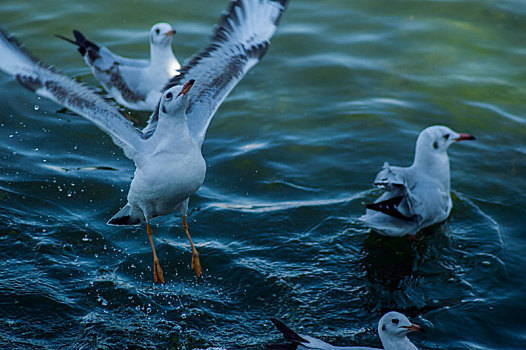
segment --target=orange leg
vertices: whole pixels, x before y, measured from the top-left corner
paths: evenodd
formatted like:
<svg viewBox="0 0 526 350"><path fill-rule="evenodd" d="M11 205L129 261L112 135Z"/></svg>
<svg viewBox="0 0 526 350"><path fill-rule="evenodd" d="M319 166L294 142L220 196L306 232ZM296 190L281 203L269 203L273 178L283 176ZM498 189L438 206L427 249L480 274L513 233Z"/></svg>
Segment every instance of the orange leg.
<svg viewBox="0 0 526 350"><path fill-rule="evenodd" d="M191 265L192 269L195 273L198 278L200 277L202 273L202 269L200 263L199 255L193 244L191 237L189 233L188 227L186 219L186 216L183 216L182 219L183 221L182 226L188 238L191 245L192 251L192 260Z"/></svg>
<svg viewBox="0 0 526 350"><path fill-rule="evenodd" d="M152 248L154 260L154 280L156 284L160 283L165 284L163 272L160 266L159 260L156 254L156 252L153 240L153 231L150 226L149 222L147 222L147 231Z"/></svg>

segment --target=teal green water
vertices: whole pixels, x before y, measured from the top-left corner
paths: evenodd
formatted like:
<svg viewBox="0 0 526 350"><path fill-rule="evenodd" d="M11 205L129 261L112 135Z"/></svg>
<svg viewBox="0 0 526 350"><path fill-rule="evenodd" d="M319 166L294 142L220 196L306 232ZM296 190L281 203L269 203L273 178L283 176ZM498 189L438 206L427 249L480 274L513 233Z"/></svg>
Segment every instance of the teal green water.
<svg viewBox="0 0 526 350"><path fill-rule="evenodd" d="M231 349L259 349L262 344L282 339L267 318L277 316L299 330L336 344L380 346L375 324L386 310L399 310L429 330L410 337L420 349L526 349L526 45L526 1L408 1L292 0L265 58L242 81L216 113L202 150L209 166L205 183L191 199L190 229L201 256L205 276L198 282L189 267L191 254L178 217L166 217L155 220L156 245L168 284L156 287L152 282L151 251L144 228L115 228L104 224L124 203L134 166L104 133L86 121L25 90L4 73L0 79L0 347L15 349L141 349L221 346ZM177 30L175 50L181 61L204 45L227 1L27 1L3 0L0 4L0 25L15 35L38 57L88 84L98 86L74 48L52 36L80 29L91 39L123 55L146 56L149 26L162 20L172 23ZM454 145L450 150L454 209L448 221L427 231L421 242L383 238L371 232L357 220L367 204L379 194L370 186L382 163L409 165L418 131L435 123L476 135L478 141ZM143 124L149 114L136 114Z"/></svg>

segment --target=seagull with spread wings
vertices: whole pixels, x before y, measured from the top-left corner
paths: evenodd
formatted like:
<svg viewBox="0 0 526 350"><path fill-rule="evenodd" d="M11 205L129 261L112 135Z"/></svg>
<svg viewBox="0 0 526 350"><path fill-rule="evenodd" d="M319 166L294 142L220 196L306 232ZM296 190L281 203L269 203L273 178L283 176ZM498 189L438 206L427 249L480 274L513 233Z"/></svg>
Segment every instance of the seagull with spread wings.
<svg viewBox="0 0 526 350"><path fill-rule="evenodd" d="M258 63L269 47L269 42L287 5L288 0L233 0L216 28L210 44L191 58L167 85L146 127L142 130L138 129L122 115L116 107L109 103L89 88L67 77L29 54L15 38L0 30L0 69L13 76L22 84L39 95L47 98L86 118L111 136L113 140L137 166L128 195L128 203L108 221L109 225L138 225L145 221L154 257L154 278L156 283L164 283L164 276L156 254L150 222L154 217L176 213L182 214L183 228L192 246L192 268L199 278L202 272L198 254L190 237L186 220L189 198L203 183L207 167L201 153L201 147L209 124L218 107L249 69Z"/></svg>

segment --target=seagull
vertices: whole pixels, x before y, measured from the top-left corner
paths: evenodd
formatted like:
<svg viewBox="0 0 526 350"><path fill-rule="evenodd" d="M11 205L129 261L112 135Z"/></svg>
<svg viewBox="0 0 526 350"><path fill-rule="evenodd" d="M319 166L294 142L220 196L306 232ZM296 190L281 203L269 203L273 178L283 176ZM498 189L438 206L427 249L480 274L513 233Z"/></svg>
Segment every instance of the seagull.
<svg viewBox="0 0 526 350"><path fill-rule="evenodd" d="M155 107L161 96L164 87L172 77L176 75L181 67L173 52L171 47L173 36L176 32L169 23L157 23L150 29L150 60L126 58L115 54L105 47L101 47L90 41L78 30L73 30L75 41L57 34L56 36L75 45L87 64L92 70L93 74L101 83L106 91L120 104L130 109L152 111Z"/></svg>
<svg viewBox="0 0 526 350"><path fill-rule="evenodd" d="M115 144L123 149L125 155L135 162L136 170L128 194L128 203L107 222L111 225L139 225L145 221L154 259L154 282L164 284L164 276L155 249L150 221L155 217L175 213L182 215L182 225L192 248L192 268L199 279L202 272L199 256L189 233L186 217L190 197L204 182L206 167L201 151L207 128L215 112L229 93L241 79L263 56L267 50L280 18L286 8L288 0L233 0L216 28L210 44L197 53L163 89L163 94L144 129L139 130L112 104L86 86L71 79L31 55L15 38L0 29L0 69L13 76L25 87L67 108L92 122L101 129L110 135Z"/></svg>
<svg viewBox="0 0 526 350"><path fill-rule="evenodd" d="M373 203L366 206L366 214L360 217L361 221L377 232L386 236L399 237L406 235L414 236L422 229L431 225L445 221L451 212L452 204L450 193L450 178L449 161L447 150L454 143L467 140L475 140L474 136L467 134L459 134L444 126L430 126L420 133L417 140L413 164L408 167L390 166L386 161L381 171L377 174L374 185L386 191Z"/></svg>
<svg viewBox="0 0 526 350"><path fill-rule="evenodd" d="M404 314L392 311L384 315L380 320L378 326L378 333L384 349L387 350L419 350L406 336L409 332L416 331L423 331L420 326L411 323ZM315 349L322 350L382 350L377 348L348 346L334 346L320 340L307 335L299 335L283 323L275 318L270 318L274 324L283 334L286 340L290 342L286 344L268 344L264 346L265 349L276 350L311 350Z"/></svg>

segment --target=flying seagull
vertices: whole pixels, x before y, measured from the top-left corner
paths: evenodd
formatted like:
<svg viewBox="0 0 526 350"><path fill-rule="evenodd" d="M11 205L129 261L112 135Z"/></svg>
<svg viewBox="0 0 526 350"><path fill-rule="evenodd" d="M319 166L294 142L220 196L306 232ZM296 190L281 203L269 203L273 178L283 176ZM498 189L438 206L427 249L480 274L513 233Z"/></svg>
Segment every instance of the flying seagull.
<svg viewBox="0 0 526 350"><path fill-rule="evenodd" d="M394 236L415 235L423 228L446 220L452 210L452 202L450 194L450 179L449 158L447 152L449 146L459 141L472 140L476 138L468 134L459 134L444 126L432 126L423 130L417 138L414 161L412 165L408 167L391 166L386 162L374 181L374 185L386 191L373 203L367 205L366 214L360 217L363 222L378 233L388 236Z"/></svg>
<svg viewBox="0 0 526 350"><path fill-rule="evenodd" d="M198 277L202 274L198 253L194 246L189 233L186 218L189 198L203 183L206 167L200 151L208 126L217 108L248 70L257 64L269 47L269 42L287 5L287 0L233 0L216 28L210 44L195 55L181 70L181 74L173 78L166 87L146 127L142 130L138 129L122 115L118 109L89 88L65 76L28 53L16 39L0 30L0 69L13 76L23 85L34 92L55 102L86 118L111 136L114 142L123 149L125 155L134 161L137 167L128 195L128 203L107 222L111 225L138 225L145 220L154 256L154 278L156 283L164 283L164 277L154 248L150 220L158 216L176 213L182 214L183 227L192 247L192 268ZM181 172L174 173L176 167L181 167ZM176 120L180 129L175 128Z"/></svg>
<svg viewBox="0 0 526 350"><path fill-rule="evenodd" d="M378 333L384 349L387 350L419 350L406 336L410 331L422 331L421 327L410 322L404 314L392 311L383 316L380 320L378 326ZM276 350L371 350L382 350L377 348L349 346L334 346L320 340L307 335L299 335L283 323L275 318L271 318L271 320L289 343L279 344L268 344L264 346L265 349Z"/></svg>
<svg viewBox="0 0 526 350"><path fill-rule="evenodd" d="M120 104L128 108L136 110L153 110L160 98L163 88L172 77L176 75L181 67L172 50L171 44L175 31L169 23L157 23L150 29L150 60L126 58L115 54L105 47L101 47L90 41L78 30L73 30L74 40L59 35L55 35L77 46L78 51L92 70L93 74L101 83L106 91Z"/></svg>

